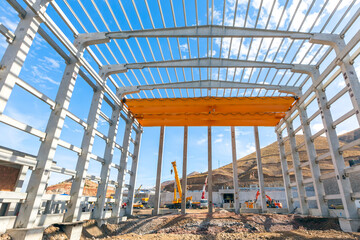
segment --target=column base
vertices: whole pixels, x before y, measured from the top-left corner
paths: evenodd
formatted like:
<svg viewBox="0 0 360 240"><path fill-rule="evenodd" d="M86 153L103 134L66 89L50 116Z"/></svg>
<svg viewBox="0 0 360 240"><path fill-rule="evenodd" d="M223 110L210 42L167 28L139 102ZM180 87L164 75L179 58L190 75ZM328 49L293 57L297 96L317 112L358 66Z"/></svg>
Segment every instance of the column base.
<svg viewBox="0 0 360 240"><path fill-rule="evenodd" d="M77 221L79 222L60 223L55 225L60 227L64 232L67 236L69 240L80 240L82 234L83 224L85 222L81 221Z"/></svg>
<svg viewBox="0 0 360 240"><path fill-rule="evenodd" d="M262 212L262 211L261 209L251 208L241 208L240 211L240 213L256 213L258 214Z"/></svg>
<svg viewBox="0 0 360 240"><path fill-rule="evenodd" d="M97 220L98 226L100 226L103 224L108 223L114 224L118 224L118 223L127 221L127 216L121 216L119 217L114 217L106 219ZM102 224L100 225L99 224L100 222Z"/></svg>
<svg viewBox="0 0 360 240"><path fill-rule="evenodd" d="M339 223L342 230L342 231L347 232L358 232L360 229L360 219L351 219L339 218Z"/></svg>
<svg viewBox="0 0 360 240"><path fill-rule="evenodd" d="M288 214L289 212L287 208L267 208L266 212L269 213L284 214Z"/></svg>
<svg viewBox="0 0 360 240"><path fill-rule="evenodd" d="M43 236L44 230L46 228L42 227L37 227L35 228L20 228L8 229L6 233L7 233L13 238L11 239L20 240L41 240Z"/></svg>

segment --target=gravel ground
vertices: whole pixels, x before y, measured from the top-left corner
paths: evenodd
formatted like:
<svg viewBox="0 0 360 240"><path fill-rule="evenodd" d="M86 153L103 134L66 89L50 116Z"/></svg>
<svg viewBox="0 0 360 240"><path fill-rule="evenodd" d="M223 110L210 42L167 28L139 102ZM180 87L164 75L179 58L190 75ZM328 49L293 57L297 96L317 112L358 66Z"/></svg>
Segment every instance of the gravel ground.
<svg viewBox="0 0 360 240"><path fill-rule="evenodd" d="M296 215L262 214L243 214L239 215L223 210L210 215L203 213L191 213L184 216L177 214L157 216L139 216L135 218L128 219L126 222L118 224L107 224L99 228L93 223L88 222L88 226L84 228L84 239L127 239L131 240L136 239L158 239L162 240L173 239L202 239L282 239L360 239L360 233L345 233L341 231L337 219L331 218L325 218L303 217ZM91 234L96 232L98 234Z"/></svg>
<svg viewBox="0 0 360 240"><path fill-rule="evenodd" d="M185 216L178 214L172 214L157 216L143 215L139 215L119 224L106 224L99 228L93 220L88 221L84 224L82 240L97 239L136 240L134 239L183 240L199 240L262 239L351 239L360 239L360 233L345 233L341 231L337 219L333 218L326 218L304 217L297 215L263 214L246 214L236 215L235 213L222 210L209 215L204 211L190 211ZM67 240L66 235L57 226L50 226L44 232L43 240ZM7 234L0 235L0 240L12 240Z"/></svg>

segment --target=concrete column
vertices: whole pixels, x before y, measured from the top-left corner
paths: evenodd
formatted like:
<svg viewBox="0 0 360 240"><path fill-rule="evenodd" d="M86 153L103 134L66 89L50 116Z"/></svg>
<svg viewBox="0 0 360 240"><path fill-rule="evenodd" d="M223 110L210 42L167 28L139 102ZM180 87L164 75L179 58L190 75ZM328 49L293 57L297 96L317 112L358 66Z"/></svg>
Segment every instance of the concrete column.
<svg viewBox="0 0 360 240"><path fill-rule="evenodd" d="M260 198L261 208L263 212L266 212L267 208L265 191L264 182L263 170L262 166L261 153L259 137L258 128L257 126L254 126L254 132L256 151L257 167L258 171L259 189L260 194Z"/></svg>
<svg viewBox="0 0 360 240"><path fill-rule="evenodd" d="M126 215L131 216L133 213L134 198L135 192L136 180L138 165L140 149L141 139L143 129L140 129L136 131L136 136L134 150L132 161L131 172L130 181L129 186L130 184L130 190L129 188L128 195L129 203L126 209Z"/></svg>
<svg viewBox="0 0 360 240"><path fill-rule="evenodd" d="M182 193L181 200L182 198L181 207L181 214L186 214L186 201L187 183L187 158L188 132L188 126L184 126L184 139L183 152L183 156L182 183Z"/></svg>
<svg viewBox="0 0 360 240"><path fill-rule="evenodd" d="M101 180L98 187L97 192L97 200L95 204L95 208L93 214L93 218L99 220L104 218L104 213L103 209L105 204L108 184L110 173L110 166L112 162L116 139L118 128L120 112L121 112L121 107L117 106L112 110L111 123L108 132L108 141L106 144L104 156L104 164L102 164L100 176ZM97 224L102 225L101 221Z"/></svg>
<svg viewBox="0 0 360 240"><path fill-rule="evenodd" d="M323 122L331 156L334 167L335 172L341 198L344 208L345 217L349 219L356 219L360 217L358 217L357 208L354 201L353 202L351 198L352 190L349 178L344 174L345 164L344 159L342 155L338 150L340 146L338 138L335 130L333 127L333 122L332 115L329 108L327 106L327 99L325 93L322 89L322 85L319 85L315 91L317 99ZM317 78L314 76L313 81Z"/></svg>
<svg viewBox="0 0 360 240"><path fill-rule="evenodd" d="M286 199L287 204L289 213L293 212L294 209L292 199L292 191L290 185L290 178L288 174L288 166L286 157L285 152L284 144L281 131L278 129L276 130L278 144L279 146L280 161L281 165L285 191Z"/></svg>
<svg viewBox="0 0 360 240"><path fill-rule="evenodd" d="M21 192L22 187L25 179L26 177L27 172L29 168L28 166L23 165L20 169L16 184L16 188L15 188L14 192ZM16 208L19 203L10 203L7 211L6 216L15 216L16 214Z"/></svg>
<svg viewBox="0 0 360 240"><path fill-rule="evenodd" d="M311 139L311 131L310 127L308 123L308 118L307 113L302 104L298 108L301 123L304 136L304 140L307 152L309 162L309 166L311 171L313 180L313 184L317 205L321 216L328 216L329 212L327 204L324 199L325 193L324 187L322 182L320 182L320 174L321 176L320 168L316 160L316 156L317 156L315 147L313 142Z"/></svg>
<svg viewBox="0 0 360 240"><path fill-rule="evenodd" d="M0 115L3 113L11 93L27 56L36 34L39 28L41 21L34 12L27 8L27 14L20 21L15 31L15 39L7 48L0 63L1 68L0 69ZM36 0L37 3L41 2L40 0ZM46 5L43 6L46 8Z"/></svg>
<svg viewBox="0 0 360 240"><path fill-rule="evenodd" d="M161 126L160 131L159 150L158 156L157 171L156 181L155 198L155 203L153 213L153 215L157 215L159 214L160 202L161 184L162 163L163 157L164 138L164 134L165 130L164 126Z"/></svg>
<svg viewBox="0 0 360 240"><path fill-rule="evenodd" d="M27 197L25 201L22 205L18 216L15 223L15 228L31 228L36 218L46 186L50 172L51 167L62 129L74 87L77 76L80 66L76 59L72 56L71 63L67 65L61 82L58 91L55 101L57 103L55 107L52 111L46 128L46 135L45 140L41 143L37 158L37 163L35 168L31 175L27 191ZM78 52L81 54L82 50Z"/></svg>
<svg viewBox="0 0 360 240"><path fill-rule="evenodd" d="M339 63L346 85L347 86L351 101L356 112L355 116L356 116L359 124L360 126L360 84L354 65L350 61L350 56L348 53ZM343 39L339 40L333 47L337 55L339 55L344 48L346 47L346 43Z"/></svg>
<svg viewBox="0 0 360 240"><path fill-rule="evenodd" d="M239 193L238 174L237 160L236 147L236 141L235 128L233 125L231 128L231 133L232 151L232 158L233 176L234 194L234 203L235 213L240 213L240 204Z"/></svg>
<svg viewBox="0 0 360 240"><path fill-rule="evenodd" d="M123 193L125 185L125 177L127 165L128 157L130 142L131 134L133 127L133 119L127 119L123 140L122 148L122 152L120 160L120 168L118 172L118 176L117 180L118 186L116 187L115 196L114 195L115 200L114 209L113 207L112 216L113 218L117 218L120 217L120 213L123 199Z"/></svg>
<svg viewBox="0 0 360 240"><path fill-rule="evenodd" d="M295 177L296 183L299 202L300 203L301 213L304 215L308 215L309 211L307 203L305 199L306 195L305 187L304 187L302 174L300 166L300 160L296 145L296 141L292 123L288 120L287 119L286 124L289 139L291 154L292 156L293 166Z"/></svg>
<svg viewBox="0 0 360 240"><path fill-rule="evenodd" d="M88 126L84 133L81 146L82 151L78 159L76 166L76 174L73 181L70 193L70 200L67 206L67 210L64 216L64 222L72 222L78 220L78 215L80 207L81 199L85 182L91 154L94 141L95 137L95 131L97 127L99 115L101 108L103 96L104 95L103 91L99 88L94 92L87 121Z"/></svg>
<svg viewBox="0 0 360 240"><path fill-rule="evenodd" d="M212 195L213 191L212 184L213 186L212 177L212 141L211 130L211 126L209 126L208 129L208 211L211 215L213 211L213 197Z"/></svg>

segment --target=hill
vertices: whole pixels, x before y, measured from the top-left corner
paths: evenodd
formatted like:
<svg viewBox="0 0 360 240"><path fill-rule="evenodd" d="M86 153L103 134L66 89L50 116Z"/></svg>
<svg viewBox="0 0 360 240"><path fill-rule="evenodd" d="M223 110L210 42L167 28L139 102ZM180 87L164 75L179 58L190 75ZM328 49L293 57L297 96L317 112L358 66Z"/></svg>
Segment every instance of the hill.
<svg viewBox="0 0 360 240"><path fill-rule="evenodd" d="M275 142L261 149L265 187L278 187L283 186L283 181L281 167L279 157L279 152L278 143ZM238 170L238 179L240 187L248 187L252 184L258 184L258 179L256 159L256 153L254 152L236 161L237 162ZM232 163L213 170L213 188L215 192L222 188L233 188L233 178ZM190 175L187 180L188 186L188 190L201 190L207 175L207 172ZM314 142L318 156L329 151L326 137L319 136ZM341 146L360 137L360 130L357 130L344 134L339 137ZM360 153L360 146L356 146L343 153L347 165L349 160L359 159ZM330 157L319 162L322 174L333 170L332 161ZM307 160L307 154L305 146L298 150L301 163L306 162ZM163 190L172 192L174 187L173 181L168 184L162 183ZM303 170L303 175L304 179L311 177L310 167L305 167ZM296 135L296 141L298 145L304 141L304 135ZM291 155L287 155L288 169L292 168L292 160ZM286 141L285 148L285 152L289 154L290 150L289 141ZM290 176L292 182L296 181L295 180L293 172Z"/></svg>
<svg viewBox="0 0 360 240"><path fill-rule="evenodd" d="M70 194L71 187L72 183L71 179L59 183L46 188L46 193L49 194ZM96 196L98 184L97 183L90 180L86 180L85 183L83 193L84 196ZM106 197L110 197L111 195L115 193L115 189L112 187L108 187Z"/></svg>

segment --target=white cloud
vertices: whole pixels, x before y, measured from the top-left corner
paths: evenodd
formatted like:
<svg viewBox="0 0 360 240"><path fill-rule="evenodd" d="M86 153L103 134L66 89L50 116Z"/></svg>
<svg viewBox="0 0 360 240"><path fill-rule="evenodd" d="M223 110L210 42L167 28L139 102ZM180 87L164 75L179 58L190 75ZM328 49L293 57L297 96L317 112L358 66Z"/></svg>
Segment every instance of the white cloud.
<svg viewBox="0 0 360 240"><path fill-rule="evenodd" d="M59 61L55 60L56 59L50 58L45 56L44 58L44 62L48 63L49 64L48 67L52 69L56 68L54 69L56 69L60 68L60 64Z"/></svg>
<svg viewBox="0 0 360 240"><path fill-rule="evenodd" d="M30 126L40 130L45 130L47 119L42 118L38 116L33 116L25 114L16 109L12 107L7 107L6 110L6 114L11 117L17 120L26 124L29 124Z"/></svg>
<svg viewBox="0 0 360 240"><path fill-rule="evenodd" d="M196 142L197 145L202 145L207 141L207 137L203 137L198 140Z"/></svg>
<svg viewBox="0 0 360 240"><path fill-rule="evenodd" d="M0 22L6 27L13 32L15 31L17 26L17 22L15 21L13 21L9 18L5 16L1 16L0 18Z"/></svg>
<svg viewBox="0 0 360 240"><path fill-rule="evenodd" d="M188 51L188 47L187 43L183 43L185 44L180 44L180 50L184 52L187 51Z"/></svg>
<svg viewBox="0 0 360 240"><path fill-rule="evenodd" d="M311 131L313 134L318 132L324 128L324 127L322 123L316 123L312 125L311 126ZM325 134L322 134L322 136L325 136Z"/></svg>
<svg viewBox="0 0 360 240"><path fill-rule="evenodd" d="M32 71L31 73L33 77L33 81L37 83L42 83L47 82L51 83L55 85L59 85L59 82L58 82L54 80L48 76L47 75L43 68L37 66L33 66L31 67Z"/></svg>

